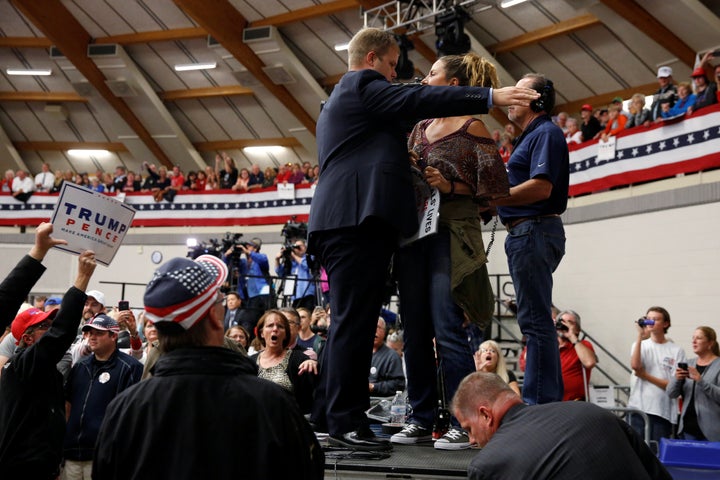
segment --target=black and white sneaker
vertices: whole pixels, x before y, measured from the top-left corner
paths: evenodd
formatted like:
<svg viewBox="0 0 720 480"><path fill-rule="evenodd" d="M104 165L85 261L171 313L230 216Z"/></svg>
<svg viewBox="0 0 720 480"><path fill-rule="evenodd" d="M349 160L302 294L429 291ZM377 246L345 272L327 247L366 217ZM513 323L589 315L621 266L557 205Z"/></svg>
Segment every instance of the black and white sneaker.
<svg viewBox="0 0 720 480"><path fill-rule="evenodd" d="M471 447L468 434L464 430L454 427L453 427L434 443L434 449L449 450L458 450L467 449Z"/></svg>
<svg viewBox="0 0 720 480"><path fill-rule="evenodd" d="M401 431L393 435L390 440L392 443L407 444L413 444L423 442L427 442L432 440L432 434L431 430L416 424L408 423Z"/></svg>

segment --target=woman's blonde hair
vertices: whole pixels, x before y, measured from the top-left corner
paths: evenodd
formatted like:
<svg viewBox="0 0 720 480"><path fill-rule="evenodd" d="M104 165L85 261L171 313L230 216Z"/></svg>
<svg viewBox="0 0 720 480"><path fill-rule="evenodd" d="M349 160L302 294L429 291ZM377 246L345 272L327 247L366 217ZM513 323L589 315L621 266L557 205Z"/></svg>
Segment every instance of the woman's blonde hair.
<svg viewBox="0 0 720 480"><path fill-rule="evenodd" d="M498 88L499 82L496 67L488 60L473 53L469 53L464 55L453 55L445 56L440 59L443 63L445 69L446 79L457 78L460 86L474 86L491 88Z"/></svg>
<svg viewBox="0 0 720 480"><path fill-rule="evenodd" d="M503 379L507 383L509 383L509 379L507 367L504 357L501 353L500 347L495 341L491 340L487 340L480 344L478 351L484 348L491 348L497 353L498 359L496 367L495 372L493 372Z"/></svg>

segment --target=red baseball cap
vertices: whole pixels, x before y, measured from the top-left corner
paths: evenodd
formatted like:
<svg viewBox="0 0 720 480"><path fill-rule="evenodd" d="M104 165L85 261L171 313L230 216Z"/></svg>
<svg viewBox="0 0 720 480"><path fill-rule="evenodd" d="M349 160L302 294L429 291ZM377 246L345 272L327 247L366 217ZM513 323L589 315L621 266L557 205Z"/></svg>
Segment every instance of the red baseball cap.
<svg viewBox="0 0 720 480"><path fill-rule="evenodd" d="M585 111L586 110L591 112L593 111L593 107L589 104L585 104L581 106L581 111Z"/></svg>
<svg viewBox="0 0 720 480"><path fill-rule="evenodd" d="M29 308L19 314L13 321L11 325L11 333L16 340L15 344L18 345L22 336L29 328L42 322L49 318L53 320L59 309L55 309L45 312L36 308Z"/></svg>
<svg viewBox="0 0 720 480"><path fill-rule="evenodd" d="M698 67L694 69L691 75L692 78L699 77L706 77L706 75L705 71L702 67Z"/></svg>

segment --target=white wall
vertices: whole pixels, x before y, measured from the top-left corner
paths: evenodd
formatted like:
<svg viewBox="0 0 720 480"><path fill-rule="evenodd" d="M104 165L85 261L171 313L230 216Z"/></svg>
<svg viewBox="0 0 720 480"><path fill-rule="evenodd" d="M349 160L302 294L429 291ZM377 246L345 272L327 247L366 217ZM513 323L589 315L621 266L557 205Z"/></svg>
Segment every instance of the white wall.
<svg viewBox="0 0 720 480"><path fill-rule="evenodd" d="M707 325L720 332L720 322L714 311L718 296L720 269L720 202L566 226L566 254L554 277L554 302L558 307L576 310L582 317L582 327L619 358L629 364L630 347L637 335L634 323L652 305L661 305L669 311L673 323L667 335L684 348L687 356L692 356L691 337L696 326ZM505 233L502 229L491 252L489 273L508 273L503 245Z"/></svg>

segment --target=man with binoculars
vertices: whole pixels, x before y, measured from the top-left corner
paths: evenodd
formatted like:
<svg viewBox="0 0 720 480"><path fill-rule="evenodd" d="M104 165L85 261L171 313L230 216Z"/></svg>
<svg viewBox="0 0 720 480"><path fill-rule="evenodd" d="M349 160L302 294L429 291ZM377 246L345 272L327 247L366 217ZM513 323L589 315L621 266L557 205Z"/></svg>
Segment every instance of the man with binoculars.
<svg viewBox="0 0 720 480"><path fill-rule="evenodd" d="M566 310L559 313L556 318L556 329L558 338L561 369L564 388L563 401L586 400L586 387L589 383L591 370L595 366L597 359L593 347L589 341L579 339L581 328L580 315L572 310Z"/></svg>

